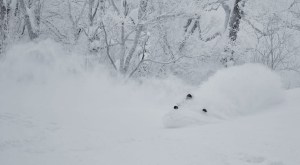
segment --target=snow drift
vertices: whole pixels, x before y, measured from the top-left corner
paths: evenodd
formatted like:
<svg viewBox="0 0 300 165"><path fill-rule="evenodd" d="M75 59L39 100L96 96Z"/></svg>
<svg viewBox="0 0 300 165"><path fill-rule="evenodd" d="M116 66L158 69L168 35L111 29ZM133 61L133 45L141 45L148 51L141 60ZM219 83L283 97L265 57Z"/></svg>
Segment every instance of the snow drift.
<svg viewBox="0 0 300 165"><path fill-rule="evenodd" d="M173 110L164 116L164 125L167 127L180 127L192 124L203 124L218 121L224 119L229 119L237 116L241 116L256 113L267 109L272 105L280 103L283 99L283 91L280 77L272 71L262 65L256 64L247 64L228 68L219 71L205 82L200 88L193 93L193 100L187 100L179 105L179 109ZM202 112L203 108L207 110L207 112Z"/></svg>

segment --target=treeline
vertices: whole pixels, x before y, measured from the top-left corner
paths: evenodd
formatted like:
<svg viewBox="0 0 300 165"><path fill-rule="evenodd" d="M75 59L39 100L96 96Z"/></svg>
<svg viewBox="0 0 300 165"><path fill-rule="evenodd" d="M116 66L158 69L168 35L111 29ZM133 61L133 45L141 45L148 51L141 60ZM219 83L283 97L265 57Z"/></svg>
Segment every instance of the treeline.
<svg viewBox="0 0 300 165"><path fill-rule="evenodd" d="M300 41L299 37L300 23L300 0L282 0L278 1L266 0L188 0L184 1L180 0L0 0L0 53L3 57L8 47L16 42L21 41L37 40L50 37L59 43L73 47L82 46L87 49L85 54L88 65L104 64L127 77L157 75L163 75L170 72L174 74L185 76L198 71L206 64L214 64L224 67L241 63L254 62L262 63L274 70L288 70L299 71L299 55L298 50Z"/></svg>

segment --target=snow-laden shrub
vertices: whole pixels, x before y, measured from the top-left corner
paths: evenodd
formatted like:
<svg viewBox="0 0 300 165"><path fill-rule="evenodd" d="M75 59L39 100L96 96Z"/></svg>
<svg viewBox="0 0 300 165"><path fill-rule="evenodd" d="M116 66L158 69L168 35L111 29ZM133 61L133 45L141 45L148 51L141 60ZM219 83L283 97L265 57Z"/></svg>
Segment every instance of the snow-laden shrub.
<svg viewBox="0 0 300 165"><path fill-rule="evenodd" d="M166 127L179 127L196 123L204 123L213 122L217 120L224 119L256 113L266 109L272 105L280 103L283 99L283 91L280 77L272 71L266 67L258 64L246 64L244 65L231 67L223 69L217 72L199 87L199 89L193 92L193 99L185 101L179 105L179 109L169 112L164 118L164 123ZM203 112L203 108L207 110L207 112Z"/></svg>

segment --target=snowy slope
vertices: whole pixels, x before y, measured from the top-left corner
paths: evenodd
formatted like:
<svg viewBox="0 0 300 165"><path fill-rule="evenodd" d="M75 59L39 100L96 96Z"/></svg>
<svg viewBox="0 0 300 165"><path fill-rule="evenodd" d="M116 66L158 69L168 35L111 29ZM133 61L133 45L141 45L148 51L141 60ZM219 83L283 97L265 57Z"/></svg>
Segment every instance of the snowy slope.
<svg viewBox="0 0 300 165"><path fill-rule="evenodd" d="M272 110L264 113L222 122L200 126L194 126L177 129L167 129L163 127L161 120L166 103L159 105L157 100L150 98L151 94L145 93L149 96L142 96L138 94L129 94L132 99L121 102L126 96L108 97L104 100L105 91L89 88L87 84L82 91L76 91L77 86L68 87L64 84L57 92L54 88L29 87L10 89L4 89L1 85L1 94L0 129L1 133L0 140L0 164L11 165L21 164L32 165L43 164L47 165L84 164L153 164L188 164L217 164L246 165L256 163L267 165L296 165L300 163L300 134L298 130L300 119L299 104L300 89L291 90L286 92L286 102L277 107L272 107Z"/></svg>
<svg viewBox="0 0 300 165"><path fill-rule="evenodd" d="M142 84L131 82L125 83L116 78L112 78L103 72L84 73L77 71L73 65L59 65L62 59L53 58L52 62L47 65L37 65L36 57L43 60L43 54L49 53L42 44L28 53L24 53L23 48L16 48L12 54L26 56L24 61L15 62L9 55L6 60L11 64L1 64L0 89L0 165L65 165L69 164L78 165L104 164L111 165L196 165L200 164L217 165L300 165L300 134L299 130L300 120L300 89L291 89L283 93L285 101L254 114L220 121L216 123L203 125L195 125L174 129L165 128L163 124L163 116L172 109L173 105L189 91L195 90L173 78L165 80L149 80ZM10 70L10 76L2 74ZM68 73L70 68L74 68L72 74ZM26 58L29 54L31 59Z"/></svg>

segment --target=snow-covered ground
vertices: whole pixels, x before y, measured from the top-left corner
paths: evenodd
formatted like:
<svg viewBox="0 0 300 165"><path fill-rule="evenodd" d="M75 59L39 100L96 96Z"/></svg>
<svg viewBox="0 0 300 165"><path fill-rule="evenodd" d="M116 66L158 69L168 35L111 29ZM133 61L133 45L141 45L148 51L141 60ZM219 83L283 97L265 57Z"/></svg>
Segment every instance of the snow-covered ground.
<svg viewBox="0 0 300 165"><path fill-rule="evenodd" d="M196 91L199 87L191 87L173 78L162 80L147 80L143 84L129 81L125 82L118 78L113 78L103 70L86 73L79 68L74 58L66 57L62 50L47 41L41 43L17 46L8 53L5 61L1 63L0 92L0 165L78 165L90 165L94 164L115 165L197 165L201 164L214 165L300 165L300 134L299 130L300 120L300 89L291 89L266 95L268 90L277 90L276 82L267 90L260 89L254 92L257 96L258 101L265 96L269 98L283 98L281 101L263 106L256 113L248 115L241 114L211 123L202 125L198 123L189 124L179 128L166 128L164 124L165 117L172 111L174 105L185 97L186 93ZM212 89L208 87L224 87L222 83L213 82L221 75L232 76L241 73L236 69L219 72L201 88ZM263 80L257 82L268 82L274 79L260 73L256 74ZM250 80L244 77L244 81L240 80L232 86L240 88ZM239 96L237 100L243 100L244 96L236 93L221 92L222 94L226 93L230 96ZM244 98L255 99L251 94ZM227 102L221 101L223 107ZM188 116L187 120L195 119ZM281 92L281 97L275 95ZM178 110L188 111L188 108Z"/></svg>

